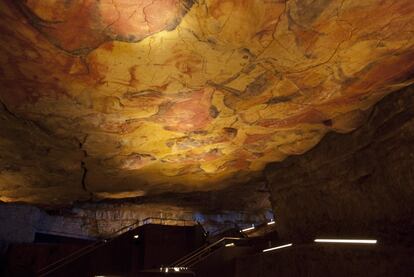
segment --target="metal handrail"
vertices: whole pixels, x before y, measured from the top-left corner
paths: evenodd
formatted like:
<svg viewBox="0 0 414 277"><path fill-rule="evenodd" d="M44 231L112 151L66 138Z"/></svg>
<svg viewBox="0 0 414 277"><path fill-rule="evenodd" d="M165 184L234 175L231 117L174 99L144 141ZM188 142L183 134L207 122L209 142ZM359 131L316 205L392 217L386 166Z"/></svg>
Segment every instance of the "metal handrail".
<svg viewBox="0 0 414 277"><path fill-rule="evenodd" d="M234 223L232 227L230 226L225 226L219 229L218 229L208 235L212 237L217 236L227 231L234 229L240 229L236 223Z"/></svg>
<svg viewBox="0 0 414 277"><path fill-rule="evenodd" d="M79 249L60 259L50 264L43 268L38 271L39 276L45 276L55 270L79 258L84 255L89 253L94 250L105 244L109 241L111 241L116 238L118 233L123 230L132 228L134 226L139 225L139 220L127 226L125 226L114 232L110 234L108 238L99 240L91 244ZM63 263L61 264L59 266L59 263Z"/></svg>
<svg viewBox="0 0 414 277"><path fill-rule="evenodd" d="M161 224L167 222L174 222L178 223L179 222L183 224L182 226L189 226L197 225L197 222L193 220L183 219L166 218L150 217L149 217L142 220L143 225L152 223L153 220L160 222ZM150 221L152 222L147 222ZM188 225L187 224L188 222Z"/></svg>
<svg viewBox="0 0 414 277"><path fill-rule="evenodd" d="M207 259L208 257L212 255L217 251L223 248L224 247L219 247L221 248L218 248L214 251L207 252L207 255L197 258L199 259L194 259L190 262L188 262L186 266L189 268L191 268L195 265L203 260Z"/></svg>
<svg viewBox="0 0 414 277"><path fill-rule="evenodd" d="M207 252L213 248L215 246L225 241L233 240L244 240L243 238L229 237L223 237L223 238L213 243L206 246L201 247L197 249L171 264L171 267L184 266L186 266L186 262L187 263Z"/></svg>
<svg viewBox="0 0 414 277"><path fill-rule="evenodd" d="M57 263L51 264L48 269L47 267L46 267L37 272L39 277L41 277L46 276L55 271L70 263L87 254L91 252L105 244L105 241L101 241L86 249L81 249L83 250L79 255L75 255L71 257L66 256L63 260L61 260Z"/></svg>
<svg viewBox="0 0 414 277"><path fill-rule="evenodd" d="M219 250L222 249L223 245L221 245L216 249L212 247L201 252L193 257L189 258L186 262L185 260L185 267L189 267L189 268L193 266L199 262L203 259L205 259L214 253L214 252ZM225 244L224 245L225 247Z"/></svg>
<svg viewBox="0 0 414 277"><path fill-rule="evenodd" d="M36 233L50 235L65 236L71 238L81 239L85 240L96 241L97 239L96 237L92 237L66 232L61 231L45 230L34 228L36 229L34 229Z"/></svg>

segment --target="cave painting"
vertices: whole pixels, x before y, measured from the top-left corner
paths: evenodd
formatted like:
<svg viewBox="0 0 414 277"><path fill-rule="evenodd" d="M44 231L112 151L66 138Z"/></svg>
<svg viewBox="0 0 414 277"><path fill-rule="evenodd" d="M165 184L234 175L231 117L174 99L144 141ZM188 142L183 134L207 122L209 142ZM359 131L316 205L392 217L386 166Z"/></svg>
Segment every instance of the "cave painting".
<svg viewBox="0 0 414 277"><path fill-rule="evenodd" d="M0 5L0 83L1 116L0 151L0 200L63 204L78 200L118 197L134 197L153 193L213 190L248 181L262 170L266 164L283 160L286 156L302 154L317 144L328 131L346 133L361 125L370 113L373 105L386 95L412 83L414 70L414 0L329 0L307 1L259 0L77 0L69 1L47 0L1 0Z"/></svg>

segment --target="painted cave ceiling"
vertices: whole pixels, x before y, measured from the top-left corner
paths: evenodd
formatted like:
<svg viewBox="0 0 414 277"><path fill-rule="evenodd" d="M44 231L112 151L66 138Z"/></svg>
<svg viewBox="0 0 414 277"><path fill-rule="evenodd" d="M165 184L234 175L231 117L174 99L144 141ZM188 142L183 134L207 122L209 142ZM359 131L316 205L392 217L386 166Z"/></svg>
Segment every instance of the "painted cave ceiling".
<svg viewBox="0 0 414 277"><path fill-rule="evenodd" d="M184 192L214 190L247 182L260 173L266 164L283 160L286 156L302 154L317 144L327 132L348 132L363 124L373 105L386 95L412 83L414 70L414 0L289 0L72 0L0 0L0 200L6 202L18 201L36 203L63 204L78 200L133 197L168 192Z"/></svg>

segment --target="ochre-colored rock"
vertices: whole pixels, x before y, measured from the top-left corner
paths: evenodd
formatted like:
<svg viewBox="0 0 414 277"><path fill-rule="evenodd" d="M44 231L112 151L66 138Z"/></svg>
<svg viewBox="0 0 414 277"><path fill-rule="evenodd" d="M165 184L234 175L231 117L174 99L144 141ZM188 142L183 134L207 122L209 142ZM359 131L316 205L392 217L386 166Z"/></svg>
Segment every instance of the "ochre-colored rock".
<svg viewBox="0 0 414 277"><path fill-rule="evenodd" d="M220 189L233 184L247 182L270 162L280 161L288 156L302 154L317 144L328 131L349 132L361 124L371 106L388 94L412 83L414 68L414 2L410 0L359 1L355 0L286 1L278 0L140 0L84 1L2 0L0 4L0 99L4 106L0 134L0 200L58 204L93 198L125 197L172 191L177 192ZM41 145L52 150L39 153L37 149Z"/></svg>

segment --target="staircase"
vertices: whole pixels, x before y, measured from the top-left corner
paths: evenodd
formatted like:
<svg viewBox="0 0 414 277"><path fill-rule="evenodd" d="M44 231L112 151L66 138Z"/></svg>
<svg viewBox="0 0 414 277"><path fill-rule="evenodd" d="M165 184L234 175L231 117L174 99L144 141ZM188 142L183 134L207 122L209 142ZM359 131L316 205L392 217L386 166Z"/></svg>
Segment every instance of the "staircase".
<svg viewBox="0 0 414 277"><path fill-rule="evenodd" d="M210 235L208 239L209 243L191 252L165 267L161 267L157 269L142 271L143 276L164 276L173 273L177 276L195 276L199 277L210 276L233 276L235 272L235 260L240 257L252 254L262 249L269 238L269 234L274 231L273 220L271 224L265 223L257 225L249 231L243 231L237 226L220 230ZM225 236L229 234L233 236Z"/></svg>
<svg viewBox="0 0 414 277"><path fill-rule="evenodd" d="M36 274L13 275L9 276L67 277L72 276L82 277L101 276L137 276L142 277L149 276L153 277L168 274L175 276L195 276L199 277L216 276L235 276L235 259L256 253L266 247L265 243L272 239L267 235L270 228L274 228L265 224L258 225L247 231L240 230L237 226L219 232L207 239L204 230L200 224L194 221L159 218L147 218L122 228L107 237L99 239L84 246L77 245L77 250L70 244L31 244L27 246L32 248L28 256L33 262L26 263ZM58 253L54 251L54 247L64 247L72 247L71 253L50 263L52 257L58 258ZM46 255L42 255L43 251L39 251L38 247L49 249ZM43 257L39 261L38 257Z"/></svg>
<svg viewBox="0 0 414 277"><path fill-rule="evenodd" d="M191 268L195 267L198 263L207 258L216 252L224 247L235 247L239 246L246 245L247 240L243 238L229 237L225 237L213 243L206 246L202 247L187 255L178 260L170 265L169 268Z"/></svg>
<svg viewBox="0 0 414 277"><path fill-rule="evenodd" d="M56 256L53 249L57 247L64 247L59 244L41 243L35 243L20 246L16 245L17 249L31 248L29 264L25 265L25 274L17 276L36 276L43 277L60 276L69 276L86 277L103 275L108 276L135 276L152 261L156 263L165 260L169 263L186 252L202 244L204 231L196 221L167 218L147 218L137 221L114 232L108 236L89 243L85 246L78 246L77 251L72 248L71 253L44 266L45 262ZM169 251L163 251L163 255L156 255L157 248L166 247ZM53 250L45 257L40 256L44 248ZM22 252L15 252L19 255L26 255ZM164 238L165 242L156 240ZM145 263L146 257L151 260ZM11 273L10 277L18 275ZM70 248L72 244L65 244Z"/></svg>
<svg viewBox="0 0 414 277"><path fill-rule="evenodd" d="M37 276L42 277L48 276L59 269L86 255L87 254L92 252L112 241L120 235L140 225L140 221L137 221L116 231L107 237L103 239L97 240L97 241L82 248L70 254L63 258L56 261L41 269L37 272Z"/></svg>

